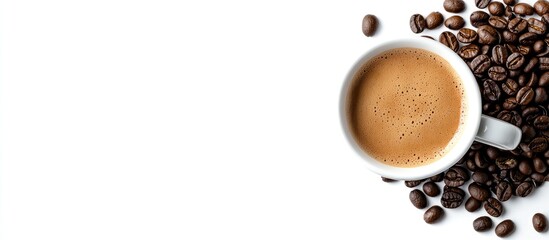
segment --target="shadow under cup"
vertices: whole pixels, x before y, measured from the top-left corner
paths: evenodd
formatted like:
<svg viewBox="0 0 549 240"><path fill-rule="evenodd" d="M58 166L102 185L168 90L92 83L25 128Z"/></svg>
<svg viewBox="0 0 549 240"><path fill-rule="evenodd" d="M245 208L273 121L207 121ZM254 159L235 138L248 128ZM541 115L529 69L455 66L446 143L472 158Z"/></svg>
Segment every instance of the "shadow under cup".
<svg viewBox="0 0 549 240"><path fill-rule="evenodd" d="M340 117L344 133L348 141L354 150L361 158L365 160L369 169L382 176L394 179L407 180L412 180L423 179L437 174L444 171L453 165L462 158L472 144L477 133L481 119L481 108L482 104L479 88L474 77L466 63L454 52L445 46L433 40L422 38L416 39L408 39L396 40L385 42L373 47L367 52L356 62L347 75L342 88L340 98ZM462 99L465 106L465 113L462 114L462 126L458 135L455 135L453 147L447 150L443 156L427 164L413 167L399 167L385 164L380 160L376 159L362 149L354 137L347 111L349 105L351 89L355 75L368 61L382 53L397 48L415 48L425 50L437 55L446 60L459 77L463 91Z"/></svg>

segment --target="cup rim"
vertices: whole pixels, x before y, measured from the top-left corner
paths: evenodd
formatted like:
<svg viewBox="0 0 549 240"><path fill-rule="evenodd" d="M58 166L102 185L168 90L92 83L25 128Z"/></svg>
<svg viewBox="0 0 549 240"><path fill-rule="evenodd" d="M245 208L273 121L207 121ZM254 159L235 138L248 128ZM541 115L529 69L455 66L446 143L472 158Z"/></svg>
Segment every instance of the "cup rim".
<svg viewBox="0 0 549 240"><path fill-rule="evenodd" d="M348 72L341 89L339 103L339 111L341 124L345 137L350 145L359 156L366 162L369 169L381 176L399 180L417 180L427 178L447 170L462 158L472 144L474 140L480 125L482 105L481 96L478 85L475 78L468 65L453 51L446 46L436 41L425 38L402 38L382 42L374 45L361 55ZM368 155L364 150L362 150L350 132L346 114L346 106L347 94L355 74L360 68L364 64L373 57L385 51L396 48L401 48L406 47L423 49L434 53L445 59L453 68L461 80L464 91L467 112L465 116L464 125L460 136L455 144L445 156L429 164L416 167L397 167L384 164Z"/></svg>

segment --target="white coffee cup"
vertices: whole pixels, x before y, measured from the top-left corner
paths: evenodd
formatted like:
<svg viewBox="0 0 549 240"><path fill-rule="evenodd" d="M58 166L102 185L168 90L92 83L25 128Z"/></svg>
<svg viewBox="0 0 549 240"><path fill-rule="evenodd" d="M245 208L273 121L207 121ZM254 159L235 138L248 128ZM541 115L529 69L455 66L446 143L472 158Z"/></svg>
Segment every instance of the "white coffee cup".
<svg viewBox="0 0 549 240"><path fill-rule="evenodd" d="M511 150L516 148L520 142L522 133L518 127L504 121L481 114L482 107L481 96L478 85L473 74L465 62L453 51L441 43L425 38L418 37L411 39L402 39L387 41L372 47L356 62L349 72L344 82L340 97L340 117L345 136L356 153L366 161L368 168L379 175L393 179L408 180L424 179L444 171L455 164L464 156L471 145L475 141L506 150ZM419 48L435 53L448 61L461 78L464 94L465 102L467 106L463 121L464 125L458 140L446 154L439 159L426 165L414 167L397 167L385 164L363 151L355 140L350 130L345 108L350 86L354 76L361 66L373 57L383 52L395 48Z"/></svg>

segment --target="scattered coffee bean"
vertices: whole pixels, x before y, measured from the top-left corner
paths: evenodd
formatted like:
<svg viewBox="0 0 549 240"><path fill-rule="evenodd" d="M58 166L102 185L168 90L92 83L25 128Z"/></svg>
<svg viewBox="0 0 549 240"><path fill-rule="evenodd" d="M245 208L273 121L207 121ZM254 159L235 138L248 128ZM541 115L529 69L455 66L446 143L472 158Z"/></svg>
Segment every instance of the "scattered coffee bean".
<svg viewBox="0 0 549 240"><path fill-rule="evenodd" d="M532 183L530 182L523 182L517 186L516 191L516 195L521 197L525 197L527 196L532 192L534 187Z"/></svg>
<svg viewBox="0 0 549 240"><path fill-rule="evenodd" d="M519 68L524 64L525 60L523 55L519 53L512 53L507 59L506 65L508 69L515 70Z"/></svg>
<svg viewBox="0 0 549 240"><path fill-rule="evenodd" d="M449 169L446 173L444 178L444 182L447 186L452 187L457 187L461 186L467 181L470 179L469 173L468 172L465 168L457 166L454 166Z"/></svg>
<svg viewBox="0 0 549 240"><path fill-rule="evenodd" d="M476 211L481 207L482 203L482 202L474 198L470 197L466 200L465 204L465 208L467 211L472 212Z"/></svg>
<svg viewBox="0 0 549 240"><path fill-rule="evenodd" d="M483 54L481 55L479 55L472 60L470 66L474 74L482 74L487 71L491 64L490 59L487 55Z"/></svg>
<svg viewBox="0 0 549 240"><path fill-rule="evenodd" d="M500 2L493 1L495 2L491 2L488 6L488 10L491 15L500 16L504 15L505 9L504 5Z"/></svg>
<svg viewBox="0 0 549 240"><path fill-rule="evenodd" d="M460 48L458 51L458 55L464 59L471 59L475 57L479 54L480 50L479 46L474 44L470 44ZM458 41L459 39L459 32L458 34ZM549 73L547 79L549 80Z"/></svg>
<svg viewBox="0 0 549 240"><path fill-rule="evenodd" d="M442 33L441 34L439 37L439 41L451 49L455 52L457 52L459 45L458 41L456 37L452 32L446 31Z"/></svg>
<svg viewBox="0 0 549 240"><path fill-rule="evenodd" d="M495 192L497 199L498 199L503 202L508 200L512 196L513 192L512 186L506 181L500 181L496 186L496 192Z"/></svg>
<svg viewBox="0 0 549 240"><path fill-rule="evenodd" d="M443 172L440 173L429 178L431 182L432 181L435 182L439 182L443 181L445 173Z"/></svg>
<svg viewBox="0 0 549 240"><path fill-rule="evenodd" d="M515 5L516 1L517 0L503 0L503 1L505 4L510 6Z"/></svg>
<svg viewBox="0 0 549 240"><path fill-rule="evenodd" d="M492 228L493 223L490 217L484 216L483 216L476 218L473 222L473 227L475 231L480 232L486 231Z"/></svg>
<svg viewBox="0 0 549 240"><path fill-rule="evenodd" d="M510 30L504 30L502 34L503 42L508 43L516 43L518 40L518 35L509 31Z"/></svg>
<svg viewBox="0 0 549 240"><path fill-rule="evenodd" d="M491 101L498 101L501 95L501 91L499 85L495 82L492 80L485 80L483 84L483 93L486 98Z"/></svg>
<svg viewBox="0 0 549 240"><path fill-rule="evenodd" d="M462 203L465 195L465 193L462 189L455 187L450 187L446 186L443 191L443 193L441 199L441 203L443 207L448 208L455 208L459 207Z"/></svg>
<svg viewBox="0 0 549 240"><path fill-rule="evenodd" d="M494 217L499 217L503 212L503 205L496 199L492 197L490 197L485 201L484 206L484 208L488 214Z"/></svg>
<svg viewBox="0 0 549 240"><path fill-rule="evenodd" d="M481 44L494 44L498 42L499 42L500 38L499 39L499 34L496 29L489 25L483 25L479 27L478 27L477 31L478 37L478 42Z"/></svg>
<svg viewBox="0 0 549 240"><path fill-rule="evenodd" d="M541 213L535 213L532 218L532 222L534 229L538 232L544 232L547 228L547 218Z"/></svg>
<svg viewBox="0 0 549 240"><path fill-rule="evenodd" d="M541 16L549 12L549 2L545 0L539 0L535 2L533 6L535 12L540 16Z"/></svg>
<svg viewBox="0 0 549 240"><path fill-rule="evenodd" d="M483 9L485 8L490 4L491 0L475 0L475 4L478 8Z"/></svg>
<svg viewBox="0 0 549 240"><path fill-rule="evenodd" d="M534 12L534 8L530 5L526 3L519 3L515 5L513 9L516 14L523 15L532 15Z"/></svg>
<svg viewBox="0 0 549 240"><path fill-rule="evenodd" d="M444 21L444 25L448 28L453 30L457 30L461 28L465 25L465 21L464 20L461 16L455 15L448 18Z"/></svg>
<svg viewBox="0 0 549 240"><path fill-rule="evenodd" d="M471 29L467 28L462 28L458 31L457 36L457 40L463 43L470 43L475 42L478 38L478 36L477 32ZM477 48L478 50L478 45Z"/></svg>
<svg viewBox="0 0 549 240"><path fill-rule="evenodd" d="M533 163L534 171L538 173L545 173L547 170L547 166L545 162L539 157L537 157L533 159Z"/></svg>
<svg viewBox="0 0 549 240"><path fill-rule="evenodd" d="M423 16L419 14L415 14L411 16L410 21L410 27L413 33L419 33L423 32L424 28L425 28L426 24L425 20Z"/></svg>
<svg viewBox="0 0 549 240"><path fill-rule="evenodd" d="M549 117L544 115L536 117L533 124L534 128L541 130L546 130L549 126Z"/></svg>
<svg viewBox="0 0 549 240"><path fill-rule="evenodd" d="M545 34L546 30L546 24L539 20L534 18L531 18L527 20L528 24L528 31L539 35Z"/></svg>
<svg viewBox="0 0 549 240"><path fill-rule="evenodd" d="M377 24L378 26L377 19L374 15L367 14L363 19L362 26L362 30L365 36L370 37L374 35L377 29Z"/></svg>
<svg viewBox="0 0 549 240"><path fill-rule="evenodd" d="M495 232L497 236L502 238L507 236L511 234L514 230L515 229L515 225L512 220L507 219L498 224L495 229Z"/></svg>
<svg viewBox="0 0 549 240"><path fill-rule="evenodd" d="M490 191L488 189L481 185L477 183L473 182L468 186L468 190L471 197L478 200L482 202L488 199L491 195Z"/></svg>
<svg viewBox="0 0 549 240"><path fill-rule="evenodd" d="M431 224L437 222L444 214L444 210L439 206L435 205L426 210L426 211L424 214L424 221L429 224Z"/></svg>
<svg viewBox="0 0 549 240"><path fill-rule="evenodd" d="M507 72L505 68L500 66L493 66L488 69L488 74L489 78L495 81L502 81L507 79Z"/></svg>
<svg viewBox="0 0 549 240"><path fill-rule="evenodd" d="M544 152L547 150L548 146L547 138L545 137L539 137L535 138L530 142L528 146L531 151L535 153L539 153ZM531 167L528 162L524 161L523 161L526 166L530 167L530 171L532 170ZM528 175L532 172L526 173L522 171L521 171L522 173ZM520 170L520 166L519 164L519 168Z"/></svg>
<svg viewBox="0 0 549 240"><path fill-rule="evenodd" d="M430 181L423 184L423 192L427 195L431 197L434 197L439 195L440 194L440 190L439 186L435 183L431 181Z"/></svg>
<svg viewBox="0 0 549 240"><path fill-rule="evenodd" d="M465 2L462 0L445 0L443 3L443 5L444 9L448 12L454 13L458 13L462 12L465 8Z"/></svg>
<svg viewBox="0 0 549 240"><path fill-rule="evenodd" d="M444 18L442 14L439 12L433 12L431 13L425 17L426 24L426 28L429 29L434 29L438 27L442 24Z"/></svg>
<svg viewBox="0 0 549 240"><path fill-rule="evenodd" d="M421 209L425 208L427 205L427 201L426 197L424 193L417 189L413 189L409 194L409 198L411 202L416 208Z"/></svg>
<svg viewBox="0 0 549 240"><path fill-rule="evenodd" d="M424 181L422 180L407 180L409 181L404 181L405 186L410 187L408 188L412 188L415 187L419 185Z"/></svg>
<svg viewBox="0 0 549 240"><path fill-rule="evenodd" d="M532 32L526 32L519 36L519 43L522 45L518 47L520 52L521 49L520 48L523 47L525 47L533 45L536 40L537 42L537 34L536 34ZM523 55L527 55L527 53L523 53ZM529 53L529 50L528 51Z"/></svg>
<svg viewBox="0 0 549 240"><path fill-rule="evenodd" d="M527 105L533 100L534 96L534 92L531 87L525 86L518 90L517 94L516 95L517 101L519 105Z"/></svg>
<svg viewBox="0 0 549 240"><path fill-rule="evenodd" d="M490 17L491 16L487 13L482 11L474 11L470 16L470 20L471 24L475 27L480 27L480 26L488 24L488 20Z"/></svg>
<svg viewBox="0 0 549 240"><path fill-rule="evenodd" d="M488 21L489 25L497 29L503 29L507 27L508 23L508 22L504 17L498 16L491 16Z"/></svg>
<svg viewBox="0 0 549 240"><path fill-rule="evenodd" d="M518 34L519 34L526 30L528 26L528 22L522 18L520 17L518 17L513 19L508 22L508 30L513 33Z"/></svg>

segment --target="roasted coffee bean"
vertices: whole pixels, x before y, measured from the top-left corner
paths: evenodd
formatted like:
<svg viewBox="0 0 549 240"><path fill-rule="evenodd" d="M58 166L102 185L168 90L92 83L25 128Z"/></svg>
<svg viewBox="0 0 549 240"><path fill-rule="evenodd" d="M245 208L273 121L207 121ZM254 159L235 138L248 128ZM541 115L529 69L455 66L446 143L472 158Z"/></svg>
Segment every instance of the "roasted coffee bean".
<svg viewBox="0 0 549 240"><path fill-rule="evenodd" d="M535 33L531 32L526 32L519 36L519 43L523 45L528 46L533 45L536 40L537 42L538 37Z"/></svg>
<svg viewBox="0 0 549 240"><path fill-rule="evenodd" d="M464 20L461 16L455 15L448 18L444 21L444 25L448 28L453 30L457 30L461 28L465 25L465 21Z"/></svg>
<svg viewBox="0 0 549 240"><path fill-rule="evenodd" d="M523 118L530 122L532 119L532 121L537 117L540 115L540 110L538 107L530 106L532 107L527 107L523 109L522 114Z"/></svg>
<svg viewBox="0 0 549 240"><path fill-rule="evenodd" d="M459 44L456 37L452 32L446 31L442 33L441 34L439 37L439 41L451 49L456 53L459 47Z"/></svg>
<svg viewBox="0 0 549 240"><path fill-rule="evenodd" d="M532 15L534 12L534 10L532 6L526 3L519 3L515 5L513 9L516 14L523 15Z"/></svg>
<svg viewBox="0 0 549 240"><path fill-rule="evenodd" d="M521 73L521 71L519 70L508 70L508 75L510 78L514 78L518 77Z"/></svg>
<svg viewBox="0 0 549 240"><path fill-rule="evenodd" d="M547 101L548 97L547 93L544 87L538 87L534 90L535 92L535 100L534 98L535 103L540 104L545 103Z"/></svg>
<svg viewBox="0 0 549 240"><path fill-rule="evenodd" d="M483 154L480 153L482 152L477 152L474 157L474 162L475 166L479 169L486 169L489 165L490 163L488 162Z"/></svg>
<svg viewBox="0 0 549 240"><path fill-rule="evenodd" d="M541 213L535 213L532 218L532 222L534 229L538 232L544 232L547 228L547 218Z"/></svg>
<svg viewBox="0 0 549 240"><path fill-rule="evenodd" d="M498 101L501 95L501 91L499 86L498 85L498 84L491 80L485 80L483 84L483 96L489 100L492 101ZM518 97L518 92L517 95Z"/></svg>
<svg viewBox="0 0 549 240"><path fill-rule="evenodd" d="M488 6L488 10L490 14L497 16L501 16L504 14L505 10L505 9L504 5L500 2L491 2Z"/></svg>
<svg viewBox="0 0 549 240"><path fill-rule="evenodd" d="M503 41L506 43L514 43L518 41L518 35L509 31L510 30L504 30L502 34Z"/></svg>
<svg viewBox="0 0 549 240"><path fill-rule="evenodd" d="M510 123L512 121L513 115L511 112L511 111L504 110L500 112L499 112L497 116L498 119L505 121Z"/></svg>
<svg viewBox="0 0 549 240"><path fill-rule="evenodd" d="M520 162L518 166L519 171L523 174L528 175L532 174L532 167L529 162L529 161L524 160Z"/></svg>
<svg viewBox="0 0 549 240"><path fill-rule="evenodd" d="M505 44L504 46L508 49L509 53L510 54L515 53L519 53L519 48L516 46L512 44Z"/></svg>
<svg viewBox="0 0 549 240"><path fill-rule="evenodd" d="M488 69L488 75L490 78L491 79L495 81L502 81L507 79L507 74L506 69L500 66L493 66Z"/></svg>
<svg viewBox="0 0 549 240"><path fill-rule="evenodd" d="M533 48L534 52L537 54L539 54L545 52L547 49L547 43L545 41L541 40L538 40L534 43Z"/></svg>
<svg viewBox="0 0 549 240"><path fill-rule="evenodd" d="M442 24L444 18L442 14L439 12L433 12L426 16L425 18L426 24L426 28L429 29L434 29L438 27Z"/></svg>
<svg viewBox="0 0 549 240"><path fill-rule="evenodd" d="M444 214L444 211L440 206L436 205L435 205L426 210L426 211L424 214L424 221L429 224L434 223L440 219Z"/></svg>
<svg viewBox="0 0 549 240"><path fill-rule="evenodd" d="M491 16L487 13L483 11L474 11L470 16L470 20L471 24L475 27L480 27L480 26L488 24L488 20L490 17Z"/></svg>
<svg viewBox="0 0 549 240"><path fill-rule="evenodd" d="M441 203L443 207L448 208L455 208L459 207L462 203L465 195L465 192L461 189L457 187L448 187L448 186L444 188L443 193L441 199Z"/></svg>
<svg viewBox="0 0 549 240"><path fill-rule="evenodd" d="M477 7L482 9L487 7L491 1L492 0L475 0L475 4Z"/></svg>
<svg viewBox="0 0 549 240"><path fill-rule="evenodd" d="M427 205L427 201L426 197L424 193L417 189L413 189L409 194L409 198L411 202L416 208L421 209L425 208Z"/></svg>
<svg viewBox="0 0 549 240"><path fill-rule="evenodd" d="M515 191L516 196L525 197L528 195L532 192L534 187L532 183L530 182L522 182L522 183L518 185Z"/></svg>
<svg viewBox="0 0 549 240"><path fill-rule="evenodd" d="M415 14L411 16L410 21L410 27L413 33L421 33L424 29L426 25L426 23L424 17L420 14Z"/></svg>
<svg viewBox="0 0 549 240"><path fill-rule="evenodd" d="M444 179L444 183L448 186L453 187L457 187L461 186L467 181L470 179L469 173L468 172L465 168L457 166L454 166L449 169L446 173Z"/></svg>
<svg viewBox="0 0 549 240"><path fill-rule="evenodd" d="M472 60L470 66L474 74L481 74L487 71L491 64L490 59L488 56L483 54L484 55L479 55Z"/></svg>
<svg viewBox="0 0 549 240"><path fill-rule="evenodd" d="M525 59L523 55L519 53L513 53L507 58L506 65L508 69L514 70L519 68L524 64L525 60Z"/></svg>
<svg viewBox="0 0 549 240"><path fill-rule="evenodd" d="M526 124L521 128L522 132L522 141L528 142L532 140L534 138L536 134L535 129L530 125L526 125Z"/></svg>
<svg viewBox="0 0 549 240"><path fill-rule="evenodd" d="M440 173L429 178L431 182L432 181L435 182L439 182L443 181L445 173L443 172Z"/></svg>
<svg viewBox="0 0 549 240"><path fill-rule="evenodd" d="M439 195L440 194L440 190L439 186L435 183L430 181L431 182L426 182L423 186L423 192L427 195L431 197L434 197Z"/></svg>
<svg viewBox="0 0 549 240"><path fill-rule="evenodd" d="M471 197L476 199L482 202L483 201L487 200L491 195L489 190L483 186L477 183L473 182L468 186L468 190Z"/></svg>
<svg viewBox="0 0 549 240"><path fill-rule="evenodd" d="M395 182L396 180L384 177L381 177L381 180L384 182L390 183L391 182Z"/></svg>
<svg viewBox="0 0 549 240"><path fill-rule="evenodd" d="M491 16L488 21L489 24L493 27L497 29L503 29L507 27L508 23L508 22L504 17L496 16Z"/></svg>
<svg viewBox="0 0 549 240"><path fill-rule="evenodd" d="M548 2L545 0L538 0L533 6L535 12L540 16L541 16L549 12L549 2Z"/></svg>
<svg viewBox="0 0 549 240"><path fill-rule="evenodd" d="M549 72L545 72L540 76L539 81L539 86L540 86L544 87L549 86Z"/></svg>
<svg viewBox="0 0 549 240"><path fill-rule="evenodd" d="M507 48L502 45L496 45L492 48L491 57L492 60L495 64L500 65L504 65L506 62L508 56L508 52Z"/></svg>
<svg viewBox="0 0 549 240"><path fill-rule="evenodd" d="M539 70L544 71L548 71L549 69L549 57L540 57L539 60L539 67L538 65Z"/></svg>
<svg viewBox="0 0 549 240"><path fill-rule="evenodd" d="M494 217L499 217L503 212L503 207L501 203L496 199L492 197L489 197L484 204L484 208L488 214Z"/></svg>
<svg viewBox="0 0 549 240"><path fill-rule="evenodd" d="M515 225L513 221L509 219L506 219L497 225L495 229L495 234L499 237L501 238L506 237L511 234L514 230L515 229Z"/></svg>
<svg viewBox="0 0 549 240"><path fill-rule="evenodd" d="M526 179L527 176L522 174L518 169L513 169L509 170L509 177L512 182L517 185L519 184ZM515 191L516 193L516 188Z"/></svg>
<svg viewBox="0 0 549 240"><path fill-rule="evenodd" d="M374 15L368 14L363 19L362 26L362 30L365 36L370 37L374 35L377 29L378 22L376 17Z"/></svg>
<svg viewBox="0 0 549 240"><path fill-rule="evenodd" d="M509 200L513 193L513 189L511 184L506 181L501 181L496 185L496 189L495 194L497 198L498 199L503 202Z"/></svg>
<svg viewBox="0 0 549 240"><path fill-rule="evenodd" d="M406 186L410 188L411 188L415 187L419 185L424 181L422 180L412 180L408 181L404 181L405 186Z"/></svg>
<svg viewBox="0 0 549 240"><path fill-rule="evenodd" d="M546 24L539 20L534 18L531 18L527 20L528 24L528 31L539 35L545 34L546 30Z"/></svg>
<svg viewBox="0 0 549 240"><path fill-rule="evenodd" d="M545 173L547 170L547 166L546 164L541 158L537 157L533 159L533 163L534 171L538 173Z"/></svg>
<svg viewBox="0 0 549 240"><path fill-rule="evenodd" d="M537 153L545 152L547 150L548 146L547 139L544 137L538 137L536 138L535 138L530 142L528 146L532 152ZM528 175L530 173L521 172ZM519 168L520 170L520 166L519 164ZM525 162L524 160L523 162Z"/></svg>
<svg viewBox="0 0 549 240"><path fill-rule="evenodd" d="M465 8L465 2L462 0L445 0L443 3L443 5L444 9L448 12L454 13L458 13L462 12Z"/></svg>
<svg viewBox="0 0 549 240"><path fill-rule="evenodd" d="M492 228L493 223L490 217L484 216L483 216L476 218L473 222L473 227L475 231L480 232L486 231Z"/></svg>
<svg viewBox="0 0 549 240"><path fill-rule="evenodd" d="M473 173L471 178L472 178L474 182L485 185L489 185L488 182L490 181L490 177L486 172L478 171Z"/></svg>
<svg viewBox="0 0 549 240"><path fill-rule="evenodd" d="M500 157L496 159L496 164L500 169L505 170L511 169L515 168L518 164L516 160L512 157Z"/></svg>
<svg viewBox="0 0 549 240"><path fill-rule="evenodd" d="M530 55L533 51L531 46L519 45L518 47L519 53L520 53L525 56L526 56Z"/></svg>
<svg viewBox="0 0 549 240"><path fill-rule="evenodd" d="M496 29L489 25L483 25L479 27L478 27L477 31L478 37L478 42L481 44L495 44L499 42L500 38L499 34Z"/></svg>
<svg viewBox="0 0 549 240"><path fill-rule="evenodd" d="M467 169L471 171L472 172L478 171L478 167L475 164L473 159L470 158L466 160L465 164Z"/></svg>
<svg viewBox="0 0 549 240"><path fill-rule="evenodd" d="M505 99L502 105L504 109L509 110L511 110L517 107L518 105L517 101L515 97L512 97Z"/></svg>
<svg viewBox="0 0 549 240"><path fill-rule="evenodd" d="M515 4L516 2L516 0L503 0L503 1L506 5L511 6Z"/></svg>
<svg viewBox="0 0 549 240"><path fill-rule="evenodd" d="M519 147L522 151L521 155L527 157L527 158L531 158L533 155L533 153L529 147L530 146L526 143L521 143L520 142ZM523 179L515 180L517 178L512 178L515 182L519 182ZM520 175L523 175L519 170Z"/></svg>
<svg viewBox="0 0 549 240"><path fill-rule="evenodd" d="M478 210L481 207L482 203L474 198L470 197L466 200L465 205L465 209L470 212L474 212Z"/></svg>
<svg viewBox="0 0 549 240"><path fill-rule="evenodd" d="M526 30L528 26L528 22L522 18L518 17L509 21L507 26L509 31L513 33L518 34Z"/></svg>
<svg viewBox="0 0 549 240"><path fill-rule="evenodd" d="M469 44L462 47L458 50L458 54L461 58L466 59L471 59L475 57L479 54L480 50L480 49L477 45L473 44ZM458 41L459 39L459 32L458 34Z"/></svg>
<svg viewBox="0 0 549 240"><path fill-rule="evenodd" d="M501 110L501 106L497 104L491 103L485 103L487 104L483 105L483 109L484 113L490 116L491 116L495 117Z"/></svg>
<svg viewBox="0 0 549 240"><path fill-rule="evenodd" d="M538 187L542 185L545 181L546 176L543 174L535 172L530 175L531 180L532 179L535 186L536 187Z"/></svg>
<svg viewBox="0 0 549 240"><path fill-rule="evenodd" d="M507 79L502 85L502 90L507 94L511 96L515 95L519 88L519 85L515 81L511 79Z"/></svg>
<svg viewBox="0 0 549 240"><path fill-rule="evenodd" d="M540 60L536 57L532 57L526 64L524 67L523 71L526 73L530 73L531 72L535 69L537 68L539 61Z"/></svg>
<svg viewBox="0 0 549 240"><path fill-rule="evenodd" d="M487 147L486 150L486 155L489 159L494 160L499 156L499 150L493 147Z"/></svg>
<svg viewBox="0 0 549 240"><path fill-rule="evenodd" d="M519 89L519 91L517 93L516 98L519 105L523 105L524 106L529 104L533 99L535 94L531 87L526 86Z"/></svg>
<svg viewBox="0 0 549 240"><path fill-rule="evenodd" d="M458 31L457 36L458 41L462 42L463 43L471 43L477 40L478 39L478 35L477 32L469 28L462 28Z"/></svg>
<svg viewBox="0 0 549 240"><path fill-rule="evenodd" d="M533 124L534 128L541 130L546 130L548 127L549 129L549 117L544 115L543 115L535 118Z"/></svg>

